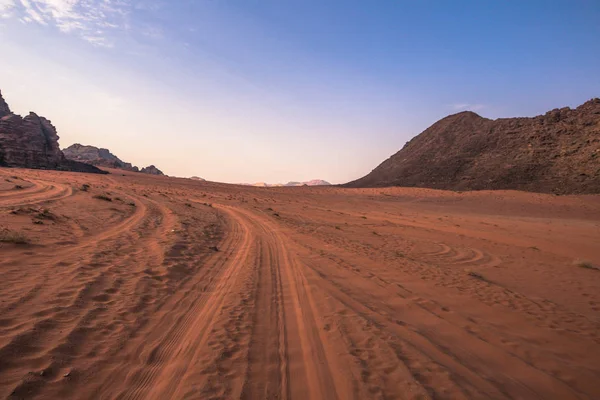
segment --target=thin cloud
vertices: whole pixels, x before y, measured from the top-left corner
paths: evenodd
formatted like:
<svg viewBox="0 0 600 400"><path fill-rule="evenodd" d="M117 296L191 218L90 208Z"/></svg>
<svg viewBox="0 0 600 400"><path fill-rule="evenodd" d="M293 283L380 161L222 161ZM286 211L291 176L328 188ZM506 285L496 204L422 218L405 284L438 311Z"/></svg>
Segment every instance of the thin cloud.
<svg viewBox="0 0 600 400"><path fill-rule="evenodd" d="M32 22L36 22L43 25L48 25L45 19L42 15L38 10L38 8L27 0L20 0L21 3L25 10L26 16L21 20L27 23Z"/></svg>
<svg viewBox="0 0 600 400"><path fill-rule="evenodd" d="M111 38L113 31L127 29L128 25L127 19L132 9L131 0L18 0L18 4L15 0L0 0L0 16L17 17L24 23L35 23L55 27L63 33L75 34L95 46L106 47L114 47Z"/></svg>
<svg viewBox="0 0 600 400"><path fill-rule="evenodd" d="M114 47L114 44L105 38L101 36L82 35L82 38L94 46L99 47L111 48Z"/></svg>
<svg viewBox="0 0 600 400"><path fill-rule="evenodd" d="M13 11L16 5L14 0L0 0L0 18L11 18L13 15Z"/></svg>

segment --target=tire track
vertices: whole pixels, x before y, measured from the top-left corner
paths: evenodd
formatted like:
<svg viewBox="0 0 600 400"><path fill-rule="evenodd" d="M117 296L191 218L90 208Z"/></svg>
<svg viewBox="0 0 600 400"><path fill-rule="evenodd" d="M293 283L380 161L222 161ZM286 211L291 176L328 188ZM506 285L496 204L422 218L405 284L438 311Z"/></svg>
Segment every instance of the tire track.
<svg viewBox="0 0 600 400"><path fill-rule="evenodd" d="M261 251L260 265L268 265L268 269L263 267L259 271L259 282L256 295L257 300L253 320L253 331L249 347L248 362L248 368L241 397L243 399L289 399L291 396L289 384L290 379L288 364L287 335L285 323L285 317L282 280L280 270L274 261L273 249L263 241Z"/></svg>
<svg viewBox="0 0 600 400"><path fill-rule="evenodd" d="M328 265L322 265L323 257L314 257L314 265L309 265L315 276L314 285L320 285L329 293L366 321L367 326L375 326L377 334L388 342L404 350L398 354L399 360L403 360L403 354L407 351L413 354L405 361L412 360L408 365L414 376L430 391L432 396L448 397L448 394L432 391L441 386L440 378L448 374L442 370L451 371L456 389L451 397L456 398L461 393L468 398L479 397L547 396L560 391L562 398L576 398L592 388L578 387L554 374L550 365L554 365L554 355L539 349L533 358L544 360L536 365L531 361L531 348L506 348L505 343L510 343L518 337L499 336L497 324L486 325L485 320L479 321L480 327L472 320L458 318L445 307L435 305L398 285L400 291L387 284L380 284L391 279L374 281L351 269L344 268L347 272L362 277L363 283L354 282L353 286L348 286L343 274L335 273ZM523 371L517 376L528 377L525 381L512 377L508 372L483 372L492 366L483 364L479 354L494 354L489 358L497 361L495 369L504 370L503 365L511 365L510 371ZM574 364L567 367L587 377L582 382L590 382L594 375ZM430 370L438 370L436 385L431 385L430 378L423 380ZM474 338L459 340L460 346L455 348L451 343L463 334ZM392 301L394 294L409 301ZM306 238L299 243L305 244L312 242ZM415 312L414 305L424 312ZM489 382L479 380L484 375ZM403 315L403 320L396 319L398 315ZM423 368L428 364L439 366ZM349 263L341 260L341 266ZM486 286L486 282L474 282ZM439 326L435 330L428 326ZM552 388L553 392L548 392L548 387ZM390 297L383 294L389 291ZM561 339L554 337L555 342Z"/></svg>
<svg viewBox="0 0 600 400"><path fill-rule="evenodd" d="M133 353L140 365L131 372L121 371L127 377L118 394L119 398L131 399L146 398L170 398L178 390L182 377L189 365L205 347L209 332L213 325L215 317L222 307L238 276L237 272L248 254L250 237L247 229L234 223L230 225L230 232L220 252L207 262L211 265L196 277L189 290L181 292L193 297L176 296L164 307L170 310L154 327L150 336L145 339ZM168 382L165 387L155 387L158 381ZM110 390L106 388L99 391Z"/></svg>
<svg viewBox="0 0 600 400"><path fill-rule="evenodd" d="M93 263L94 254L106 253L106 250L102 250L120 235L130 235L136 226L140 225L148 215L148 205L138 200L134 213L119 223L112 226L98 234L82 238L74 245L62 249L59 257L55 257L53 250L40 249L34 256L27 258L30 265L40 267L44 272L40 274L36 288L36 296L43 294L45 289L54 290L54 285L57 281L61 281L65 276L72 276L72 271L61 266L66 265L80 264L86 260ZM25 300L20 298L14 303L5 304L0 312L5 313L9 310L18 311L17 305L22 306L34 299L33 295ZM13 274L6 276L6 283L22 280L22 275L28 273L27 269L20 268ZM60 268L41 267L49 264L48 259L51 259L50 264Z"/></svg>
<svg viewBox="0 0 600 400"><path fill-rule="evenodd" d="M29 180L35 185L35 189L30 190L26 189L13 194L0 197L0 208L5 208L20 207L44 203L54 201L58 201L66 198L72 196L74 192L71 186L57 183L53 183L37 180Z"/></svg>
<svg viewBox="0 0 600 400"><path fill-rule="evenodd" d="M286 241L266 220L240 208L225 206L214 206L228 216L230 234L222 247L222 255L215 255L209 264L215 265L201 281L210 281L203 291L193 291L195 297L184 303L175 302L167 318L152 328L154 333L144 339L136 352L140 365L129 373L117 397L127 399L154 398L158 399L181 398L257 398L290 399L319 398L328 399L347 398L338 388L341 377L332 373L338 368L331 350L326 347L322 320L298 261L288 250Z"/></svg>
<svg viewBox="0 0 600 400"><path fill-rule="evenodd" d="M24 308L36 310L28 320L37 321L33 326L13 328L9 326L1 329L0 338L8 339L0 349L0 353L7 362L0 365L0 369L13 369L21 365L30 365L48 372L43 377L38 376L35 380L25 379L13 389L13 393L35 393L47 384L81 355L85 343L103 343L94 328L109 324L105 317L107 308L131 310L135 303L153 301L152 297L160 297L157 289L165 286L144 277L143 268L162 263L162 254L158 254L152 249L160 249L161 245L155 245L160 239L164 242L166 233L171 231L175 222L174 217L168 214L165 207L148 201L148 205L141 203L134 214L121 223L63 252L59 258L53 258L51 263L59 268L45 267L38 285L27 294L5 308L3 314L9 318L16 313L22 313ZM54 347L38 346L33 343L55 343ZM141 269L124 269L124 265L139 265ZM13 356L17 348L21 349L17 364ZM95 352L105 352L107 348L101 345L96 347ZM37 302L45 294L46 301L43 305Z"/></svg>
<svg viewBox="0 0 600 400"><path fill-rule="evenodd" d="M234 210L255 223L258 237L263 237L270 249L270 254L274 255L271 263L278 267L281 278L283 310L282 316L285 322L285 340L288 350L279 349L279 354L283 354L283 360L287 359L285 365L279 365L279 370L288 369L288 373L279 375L285 377L286 381L281 384L280 396L288 396L301 399L305 398L326 399L348 398L348 393L343 390L339 375L332 372L340 370L339 364L330 348L325 345L324 324L298 259L291 254L289 248L290 243L279 233L279 228L267 219L239 207ZM286 389L289 379L289 390ZM278 323L271 321L274 326ZM293 375L293 379L286 378Z"/></svg>

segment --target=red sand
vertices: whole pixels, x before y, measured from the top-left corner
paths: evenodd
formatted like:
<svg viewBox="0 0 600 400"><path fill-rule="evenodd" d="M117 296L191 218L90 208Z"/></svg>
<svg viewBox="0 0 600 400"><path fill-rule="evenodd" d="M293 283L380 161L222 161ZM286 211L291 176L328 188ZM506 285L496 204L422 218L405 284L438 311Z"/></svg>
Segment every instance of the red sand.
<svg viewBox="0 0 600 400"><path fill-rule="evenodd" d="M13 233L22 233L29 244L0 243L0 398L79 399L201 399L224 398L265 399L476 399L491 398L600 399L600 270L582 267L578 260L588 260L591 267L600 264L600 196L556 196L515 192L458 193L418 189L253 188L113 171L107 176L0 168L0 238L11 242Z"/></svg>

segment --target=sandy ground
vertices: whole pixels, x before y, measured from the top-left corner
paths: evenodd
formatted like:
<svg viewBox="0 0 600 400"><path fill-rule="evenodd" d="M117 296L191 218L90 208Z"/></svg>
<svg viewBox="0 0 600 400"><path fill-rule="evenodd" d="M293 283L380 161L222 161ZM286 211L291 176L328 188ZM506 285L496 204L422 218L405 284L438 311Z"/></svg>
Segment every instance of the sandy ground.
<svg viewBox="0 0 600 400"><path fill-rule="evenodd" d="M77 399L505 399L600 399L600 271L592 267L600 263L600 196L556 196L515 192L460 193L417 189L252 188L114 171L106 176L0 168L0 256L0 398Z"/></svg>

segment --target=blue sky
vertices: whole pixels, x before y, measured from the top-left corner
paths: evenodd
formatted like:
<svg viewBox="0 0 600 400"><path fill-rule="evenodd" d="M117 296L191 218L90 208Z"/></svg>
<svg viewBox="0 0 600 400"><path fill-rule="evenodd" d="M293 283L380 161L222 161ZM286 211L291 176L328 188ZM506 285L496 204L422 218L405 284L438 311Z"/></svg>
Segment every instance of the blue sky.
<svg viewBox="0 0 600 400"><path fill-rule="evenodd" d="M555 107L576 106L600 94L600 2L591 0L551 1L429 1L197 0L162 1L106 0L0 0L0 89L15 112L25 114L31 109L51 119L58 129L63 148L76 142L109 148L123 159L141 166L154 163L169 174L179 176L197 175L211 180L229 182L281 182L322 178L339 184L362 176L403 146L405 142L445 115L468 109L490 118L537 115Z"/></svg>

